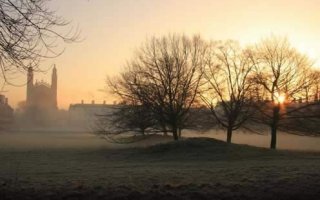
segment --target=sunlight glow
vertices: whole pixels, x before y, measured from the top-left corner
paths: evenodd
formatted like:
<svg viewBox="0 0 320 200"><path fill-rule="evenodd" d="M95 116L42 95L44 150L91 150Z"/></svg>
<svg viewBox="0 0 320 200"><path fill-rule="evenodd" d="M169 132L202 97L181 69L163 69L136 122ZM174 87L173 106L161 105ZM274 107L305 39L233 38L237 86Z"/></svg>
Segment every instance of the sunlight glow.
<svg viewBox="0 0 320 200"><path fill-rule="evenodd" d="M284 94L282 94L276 93L275 96L275 102L278 103L283 104L285 102L286 98Z"/></svg>

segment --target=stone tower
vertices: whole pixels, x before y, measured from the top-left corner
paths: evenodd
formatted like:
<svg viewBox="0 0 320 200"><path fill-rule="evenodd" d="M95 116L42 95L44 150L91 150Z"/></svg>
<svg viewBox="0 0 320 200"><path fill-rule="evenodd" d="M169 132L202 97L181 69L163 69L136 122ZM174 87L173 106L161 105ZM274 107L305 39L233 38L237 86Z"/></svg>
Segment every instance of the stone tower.
<svg viewBox="0 0 320 200"><path fill-rule="evenodd" d="M26 100L27 104L29 104L31 101L32 97L33 81L33 68L31 67L28 68L27 81L27 90L26 95L27 93L26 97L27 95Z"/></svg>
<svg viewBox="0 0 320 200"><path fill-rule="evenodd" d="M52 71L52 75L51 88L53 95L55 107L57 107L57 70L55 64L54 67Z"/></svg>
<svg viewBox="0 0 320 200"><path fill-rule="evenodd" d="M34 82L33 68L31 67L28 68L27 83L27 88L26 103L27 107L40 110L56 109L58 108L57 97L57 70L55 65L52 70L51 85L43 81L38 81Z"/></svg>

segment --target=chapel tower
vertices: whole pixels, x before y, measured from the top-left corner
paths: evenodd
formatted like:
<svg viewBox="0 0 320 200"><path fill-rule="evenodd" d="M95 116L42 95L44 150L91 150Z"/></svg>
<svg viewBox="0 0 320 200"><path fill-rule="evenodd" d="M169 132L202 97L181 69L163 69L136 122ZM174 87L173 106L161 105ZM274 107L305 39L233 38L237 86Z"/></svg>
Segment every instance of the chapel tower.
<svg viewBox="0 0 320 200"><path fill-rule="evenodd" d="M52 71L52 75L51 88L53 96L54 102L55 107L57 108L57 70L55 64L54 67Z"/></svg>
<svg viewBox="0 0 320 200"><path fill-rule="evenodd" d="M33 84L33 69L34 68L30 67L28 69L27 79L27 83L26 102L28 105L31 101L32 96Z"/></svg>

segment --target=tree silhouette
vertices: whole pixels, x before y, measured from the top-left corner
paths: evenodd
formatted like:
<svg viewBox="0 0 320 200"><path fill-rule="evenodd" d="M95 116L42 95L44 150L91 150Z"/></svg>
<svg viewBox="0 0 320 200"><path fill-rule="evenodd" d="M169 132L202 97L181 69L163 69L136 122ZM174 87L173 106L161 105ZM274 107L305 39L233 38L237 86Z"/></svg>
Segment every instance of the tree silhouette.
<svg viewBox="0 0 320 200"><path fill-rule="evenodd" d="M232 136L232 132L242 126L252 114L252 109L251 102L249 99L249 93L252 87L252 82L249 80L253 66L254 66L246 50L241 49L237 42L233 41L223 42L215 43L212 48L212 53L207 60L207 67L204 74L204 78L206 82L204 89L201 95L203 101L211 111L212 114L223 128L227 129L227 142L230 143Z"/></svg>
<svg viewBox="0 0 320 200"><path fill-rule="evenodd" d="M294 48L290 44L286 38L281 38L273 36L260 42L256 47L251 57L255 65L255 75L254 80L257 85L256 95L257 99L256 109L260 111L260 114L257 113L256 121L266 123L270 126L271 132L271 142L270 146L272 149L276 149L277 137L277 129L282 126L281 122L284 122L300 111L317 104L317 102L313 103L299 104L294 104L297 99L301 99L307 100L305 91L309 91L313 87L317 79L315 74L311 67L312 63L308 57L300 53ZM306 115L299 115L300 118L304 118ZM286 122L287 126L290 122Z"/></svg>
<svg viewBox="0 0 320 200"><path fill-rule="evenodd" d="M108 81L110 89L122 99L133 99L140 104L148 107L152 112L160 127L167 127L173 134L174 140L178 140L179 136L179 130L183 129L184 123L187 118L187 114L194 103L198 92L203 73L204 57L206 55L207 45L200 37L196 36L191 39L185 36L175 35L171 35L161 38L153 38L147 41L137 52L132 61L128 63L126 68L117 79Z"/></svg>

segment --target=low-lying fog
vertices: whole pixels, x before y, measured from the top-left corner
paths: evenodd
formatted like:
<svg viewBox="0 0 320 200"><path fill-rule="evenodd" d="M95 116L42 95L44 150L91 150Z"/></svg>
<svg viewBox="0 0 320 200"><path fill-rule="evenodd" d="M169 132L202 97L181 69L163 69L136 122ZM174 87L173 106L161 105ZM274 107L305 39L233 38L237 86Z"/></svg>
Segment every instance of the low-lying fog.
<svg viewBox="0 0 320 200"><path fill-rule="evenodd" d="M15 150L22 150L62 148L113 148L126 147L134 145L148 145L152 143L162 142L172 140L168 138L161 141L144 141L129 145L123 144L117 144L111 143L90 133L43 132L12 132L10 133L0 133L0 149ZM309 151L320 151L320 137L312 137L292 135L284 133L278 133L278 141L277 145L278 149L302 150ZM246 133L240 132L242 133L235 133L232 139L233 143L253 145L263 147L269 147L270 138L270 134L261 135ZM226 136L223 131L214 131L216 130L205 133L197 133L190 131L183 131L183 137L211 137L222 140L225 140Z"/></svg>

